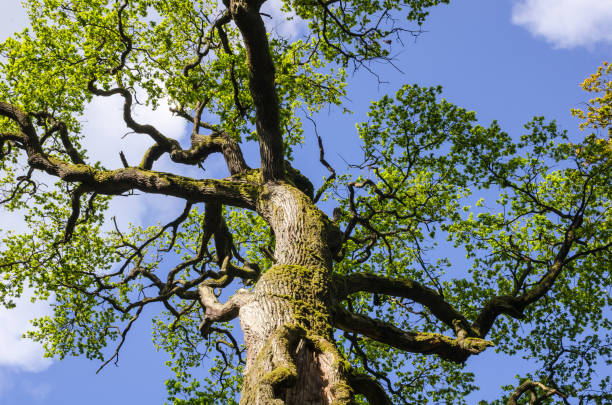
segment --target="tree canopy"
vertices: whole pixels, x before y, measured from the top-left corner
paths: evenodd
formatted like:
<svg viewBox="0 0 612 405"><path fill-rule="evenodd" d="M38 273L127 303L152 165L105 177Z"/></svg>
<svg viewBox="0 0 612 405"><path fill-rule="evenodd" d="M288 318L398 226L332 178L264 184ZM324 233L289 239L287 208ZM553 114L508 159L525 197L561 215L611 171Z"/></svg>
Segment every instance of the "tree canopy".
<svg viewBox="0 0 612 405"><path fill-rule="evenodd" d="M325 138L318 137L320 152L312 156L330 172L325 179L308 178L293 163L296 150L320 111L331 106L342 108L352 70L375 70L373 61L393 62L386 43L419 34L430 9L448 0L283 1L284 9L308 23L298 39L267 31L259 0L26 0L31 26L0 44L0 201L5 209L25 212L28 234L7 233L0 245L0 301L9 309L28 286L39 300L54 299L53 315L36 320L28 337L42 343L49 356L81 355L105 365L116 359L128 333L146 306L159 309L154 321L154 344L169 353L175 378L166 382L169 403L315 404L466 403L466 396L477 388L464 363L486 349L528 358L540 367L534 372L517 371L519 379L496 403L609 403L611 378L594 372L611 359L610 274L612 267L612 148L610 64L604 63L582 86L597 96L572 113L583 119L582 132L569 133L538 116L525 125L524 135L508 134L495 122L482 127L474 113L441 98L441 88L407 85L371 104L367 121L356 124L363 154L341 170L325 160ZM124 107L118 117L149 148L137 163L121 155L122 167L105 167L83 146L88 134L82 129L88 103L100 97L121 98ZM147 228L117 222L108 208L112 198L130 197L136 192L175 197L185 205L172 221ZM163 132L132 113L139 103L154 109L166 104L189 125L190 137ZM211 178L205 168L219 154L228 168L224 178ZM447 251L458 248L467 256L465 269L454 266ZM254 150L260 154L259 167L250 168L243 155ZM206 363L209 377L196 380L192 371ZM165 158L173 172L155 170ZM319 390L317 395L300 403L299 395Z"/></svg>

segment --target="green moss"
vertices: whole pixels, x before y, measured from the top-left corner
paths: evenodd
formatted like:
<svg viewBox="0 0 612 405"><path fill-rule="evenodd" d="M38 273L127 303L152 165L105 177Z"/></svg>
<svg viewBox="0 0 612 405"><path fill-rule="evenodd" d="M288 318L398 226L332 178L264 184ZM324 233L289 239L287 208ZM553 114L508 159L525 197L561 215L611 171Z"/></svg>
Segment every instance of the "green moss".
<svg viewBox="0 0 612 405"><path fill-rule="evenodd" d="M347 405L353 403L351 399L352 393L352 388L348 384L344 383L337 383L332 387L332 391L334 395L337 399L333 401L330 405Z"/></svg>
<svg viewBox="0 0 612 405"><path fill-rule="evenodd" d="M415 339L418 342L422 342L429 341L437 339L449 339L449 338L443 335L437 333L423 332L418 332L420 333L416 334Z"/></svg>
<svg viewBox="0 0 612 405"><path fill-rule="evenodd" d="M328 280L329 276L324 268L319 268L291 265L281 265L270 268L262 277L261 281L272 285L281 284L290 288L289 294L275 294L276 297L286 300L291 309L295 321L298 326L315 334L323 336L331 336L331 317L326 304L329 298L329 287Z"/></svg>
<svg viewBox="0 0 612 405"><path fill-rule="evenodd" d="M262 174L260 169L251 169L246 171L245 171L231 176L232 181L240 181L247 182L255 184L262 184L263 182Z"/></svg>
<svg viewBox="0 0 612 405"><path fill-rule="evenodd" d="M294 384L297 378L297 370L293 367L281 366L276 368L272 371L268 373L263 376L262 382L270 385L276 388L285 385L290 386Z"/></svg>
<svg viewBox="0 0 612 405"><path fill-rule="evenodd" d="M465 339L465 344L469 347L471 347L476 349L480 351L484 351L487 347L491 347L494 346L494 343L490 341L478 338L477 338L470 337Z"/></svg>
<svg viewBox="0 0 612 405"><path fill-rule="evenodd" d="M332 364L333 367L338 369L341 373L345 373L349 371L351 367L350 363L340 355L335 345L328 340L327 339L317 338L313 336L310 336L310 340L312 341L314 346L316 350L322 353L330 353L334 356L334 360Z"/></svg>

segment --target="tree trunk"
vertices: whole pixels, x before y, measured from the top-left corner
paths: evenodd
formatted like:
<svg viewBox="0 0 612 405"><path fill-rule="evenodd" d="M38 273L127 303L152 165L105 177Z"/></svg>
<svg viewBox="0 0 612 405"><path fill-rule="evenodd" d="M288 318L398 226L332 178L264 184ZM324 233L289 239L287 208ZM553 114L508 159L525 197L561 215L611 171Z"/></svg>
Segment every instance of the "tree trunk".
<svg viewBox="0 0 612 405"><path fill-rule="evenodd" d="M325 215L315 207L310 198L288 183L268 183L259 197L258 211L270 225L274 233L276 242L274 255L276 262L258 281L249 302L241 307L239 314L247 349L247 360L241 403L246 405L281 404L294 405L350 404L352 395L347 380L348 366L334 346L330 310L332 299L330 288L332 261L329 241L337 237L337 230Z"/></svg>

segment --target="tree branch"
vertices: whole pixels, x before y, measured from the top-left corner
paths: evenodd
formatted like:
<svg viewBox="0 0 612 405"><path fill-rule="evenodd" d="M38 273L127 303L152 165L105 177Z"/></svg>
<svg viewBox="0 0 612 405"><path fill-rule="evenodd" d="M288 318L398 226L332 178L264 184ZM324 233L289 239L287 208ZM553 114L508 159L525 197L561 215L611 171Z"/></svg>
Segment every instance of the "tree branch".
<svg viewBox="0 0 612 405"><path fill-rule="evenodd" d="M316 204L322 195L329 187L336 178L336 173L332 166L325 160L325 156L324 149L321 137L317 135L319 150L320 154L319 155L319 159L322 165L330 172L330 176L326 179L324 183L316 193L313 200ZM315 131L316 129L316 123L315 125ZM307 118L311 118L307 116Z"/></svg>
<svg viewBox="0 0 612 405"><path fill-rule="evenodd" d="M343 300L349 295L361 291L398 297L402 297L415 301L429 309L432 314L456 332L458 328L466 331L469 336L477 336L470 326L466 318L454 308L444 300L444 298L434 290L409 279L402 280L389 278L367 273L355 273L344 277L336 276L334 280L337 290L338 300Z"/></svg>
<svg viewBox="0 0 612 405"><path fill-rule="evenodd" d="M202 284L198 287L199 297L199 302L205 310L205 316L199 327L200 333L205 337L210 331L211 325L216 322L225 322L233 319L237 317L241 307L250 301L252 293L244 289L240 289L224 304L220 303L212 287Z"/></svg>
<svg viewBox="0 0 612 405"><path fill-rule="evenodd" d="M382 386L373 378L365 374L353 373L349 373L348 377L349 383L355 392L366 397L370 405L393 405Z"/></svg>
<svg viewBox="0 0 612 405"><path fill-rule="evenodd" d="M485 304L483 309L473 325L474 330L478 332L478 336L483 337L489 332L495 320L499 315L505 314L517 319L525 318L523 312L527 306L544 296L552 287L555 281L565 267L567 257L576 238L576 233L582 224L583 220L583 214L581 210L573 219L566 231L564 239L555 257L553 263L539 281L530 289L523 292L519 297L507 295L493 297Z"/></svg>
<svg viewBox="0 0 612 405"><path fill-rule="evenodd" d="M259 13L259 8L263 2L259 0L231 0L229 6L230 11L235 22L242 35L245 47L249 72L249 85L256 112L256 127L260 146L261 166L264 182L282 180L285 173L283 143L280 128L279 104L275 86L275 67L271 57L265 25Z"/></svg>
<svg viewBox="0 0 612 405"><path fill-rule="evenodd" d="M459 337L455 339L436 333L424 333L404 331L388 323L362 315L352 313L336 305L334 309L334 320L335 326L345 331L360 334L377 341L407 352L427 354L436 354L444 359L459 363L464 362L471 354L478 354L494 343L479 338Z"/></svg>
<svg viewBox="0 0 612 405"><path fill-rule="evenodd" d="M240 181L236 183L233 179L219 180L209 179L195 180L191 178L171 174L132 167L113 170L102 170L83 164L70 163L44 153L35 129L28 114L13 105L0 101L0 115L13 120L21 129L21 141L26 152L30 167L41 170L51 175L58 177L67 182L82 182L85 191L94 191L99 194L118 195L130 190L135 189L150 193L179 197L191 202L216 202L239 207L254 209L257 195L257 186Z"/></svg>
<svg viewBox="0 0 612 405"><path fill-rule="evenodd" d="M554 395L558 395L562 398L567 398L564 394L557 390L553 388L548 387L540 382L536 382L529 380L522 382L512 394L508 400L507 405L517 405L520 398L525 392L530 391L532 392L535 398L531 403L539 403L541 399L550 397ZM539 398L535 392L536 387L544 391L544 395Z"/></svg>

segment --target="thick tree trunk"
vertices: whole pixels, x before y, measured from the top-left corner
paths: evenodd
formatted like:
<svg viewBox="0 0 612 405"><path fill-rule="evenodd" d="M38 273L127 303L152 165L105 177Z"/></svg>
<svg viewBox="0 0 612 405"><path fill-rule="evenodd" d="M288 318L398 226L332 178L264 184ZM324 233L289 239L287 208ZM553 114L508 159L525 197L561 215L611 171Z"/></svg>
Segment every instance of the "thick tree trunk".
<svg viewBox="0 0 612 405"><path fill-rule="evenodd" d="M255 287L249 302L241 307L239 314L247 348L247 360L241 404L255 405L272 404L318 405L327 404L350 404L352 395L347 382L347 365L337 351L333 343L330 309L332 299L330 289L332 263L329 242L334 236L334 228L327 217L315 207L309 197L288 183L267 183L258 201L258 211L268 221L274 232L276 240L275 253L276 264L263 274Z"/></svg>

